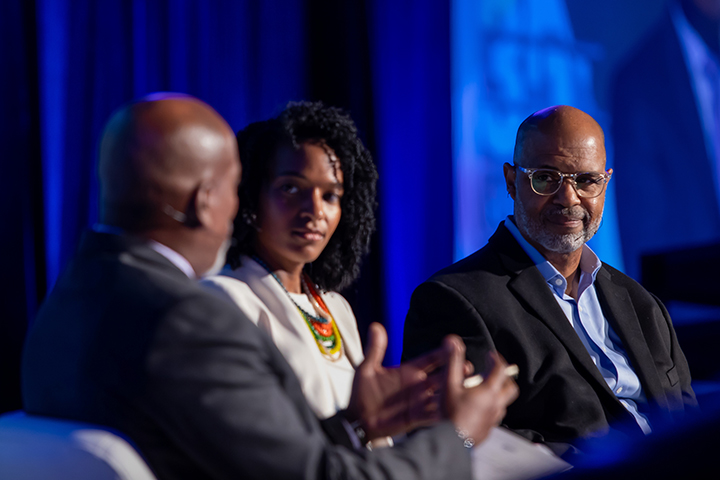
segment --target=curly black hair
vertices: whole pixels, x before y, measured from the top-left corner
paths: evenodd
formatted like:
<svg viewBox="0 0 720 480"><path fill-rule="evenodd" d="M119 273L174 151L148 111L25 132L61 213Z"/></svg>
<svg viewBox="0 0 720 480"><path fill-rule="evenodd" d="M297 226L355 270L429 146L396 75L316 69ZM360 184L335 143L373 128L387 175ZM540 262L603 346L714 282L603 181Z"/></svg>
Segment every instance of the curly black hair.
<svg viewBox="0 0 720 480"><path fill-rule="evenodd" d="M236 134L242 166L242 180L239 187L240 209L234 223L234 244L229 250L227 259L233 269L239 267L241 254L252 255L255 230L254 225L261 189L269 182L275 156L280 148L290 148L297 150L306 142L322 142L332 149L338 157L343 174L343 185L344 193L341 199L341 217L337 228L324 250L315 261L305 267L314 282L324 290L341 290L352 284L359 274L362 257L368 253L370 238L376 227L375 217L377 172L370 153L358 137L357 129L352 119L340 109L326 106L321 102L290 102L278 117L251 124Z"/></svg>

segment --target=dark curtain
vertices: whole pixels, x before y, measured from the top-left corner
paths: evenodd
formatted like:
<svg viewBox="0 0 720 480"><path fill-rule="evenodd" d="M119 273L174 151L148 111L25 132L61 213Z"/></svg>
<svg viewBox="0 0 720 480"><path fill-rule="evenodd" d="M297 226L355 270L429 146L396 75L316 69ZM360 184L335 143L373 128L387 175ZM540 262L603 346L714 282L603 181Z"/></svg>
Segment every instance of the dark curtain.
<svg viewBox="0 0 720 480"><path fill-rule="evenodd" d="M44 293L45 275L42 241L43 232L42 211L42 184L40 176L40 138L37 72L37 50L34 6L28 2L16 1L12 2L0 2L0 44L4 46L0 51L0 63L4 68L2 93L0 97L0 131L3 145L0 194L4 211L0 241L3 263L0 296L0 412L19 408L21 404L19 389L19 361L21 347L28 320L34 316L38 301Z"/></svg>
<svg viewBox="0 0 720 480"><path fill-rule="evenodd" d="M6 268L0 310L0 412L21 407L19 391L19 361L22 341L38 307L75 250L81 231L96 222L98 188L95 168L97 144L103 125L114 110L128 101L154 91L180 91L209 102L237 131L248 123L277 114L289 100L314 99L347 109L355 120L382 173L380 192L391 191L381 185L404 182L403 173L383 166L385 162L399 162L419 172L432 165L426 158L448 158L439 178L450 178L449 109L449 69L439 72L449 64L449 6L442 2L400 2L390 10L379 0L338 2L330 0L7 0L0 3L0 33L4 71L2 78L3 198L6 212L2 240ZM412 203L429 192L407 193L405 186L396 194L380 193L379 227L359 281L344 293L355 310L363 338L370 321L386 322L386 298L423 280L442 259L451 259L452 233L404 224L408 235L394 234L392 242L415 242L417 230L435 247L418 259L395 261L391 267L380 261L384 247L382 226L390 222L382 204ZM442 182L432 194L443 218L452 218L451 190ZM378 128L377 110L396 119L414 115L403 127ZM443 134L434 137L426 154L417 135L424 136L435 126ZM388 282L388 273L407 269L412 273L402 282ZM388 96L385 84L401 90L416 84L419 79L428 78L399 96ZM407 111L411 95L425 95L420 108ZM402 331L402 320L396 313L388 326L390 333ZM396 158L403 144L412 145L407 151L408 159ZM426 88L439 78L442 88L436 91ZM434 19L443 26L426 31ZM386 92L379 106L376 89ZM443 238L440 248L433 238ZM422 216L414 221L430 222ZM390 361L400 357L397 350Z"/></svg>
<svg viewBox="0 0 720 480"><path fill-rule="evenodd" d="M308 10L307 22L308 38L309 98L323 101L327 104L341 107L350 112L365 143L378 161L375 145L373 99L370 73L372 69L368 39L367 5L365 1L341 2L330 0L311 0L307 2ZM382 315L384 295L381 287L381 272L378 236L377 232L371 240L371 254L363 263L359 280L342 292L354 309L363 343L366 338L367 328L372 321L385 321ZM381 209L375 213L381 216Z"/></svg>
<svg viewBox="0 0 720 480"><path fill-rule="evenodd" d="M452 263L454 238L452 147L451 142L451 109L450 2L433 0L371 0L370 5L369 39L372 68L376 146L380 179L380 247L377 251L380 256L384 297L384 321L390 335L386 363L398 363L401 355L404 321L413 289L436 271Z"/></svg>
<svg viewBox="0 0 720 480"><path fill-rule="evenodd" d="M209 103L237 130L249 122L273 115L288 101L306 95L305 11L301 1L226 1L176 0L170 1L78 0L74 1L38 0L40 83L39 94L42 104L43 177L46 194L45 202L47 233L45 240L49 288L75 249L80 231L97 219L97 183L95 168L97 142L104 124L113 111L130 100L154 91L177 91L191 94Z"/></svg>

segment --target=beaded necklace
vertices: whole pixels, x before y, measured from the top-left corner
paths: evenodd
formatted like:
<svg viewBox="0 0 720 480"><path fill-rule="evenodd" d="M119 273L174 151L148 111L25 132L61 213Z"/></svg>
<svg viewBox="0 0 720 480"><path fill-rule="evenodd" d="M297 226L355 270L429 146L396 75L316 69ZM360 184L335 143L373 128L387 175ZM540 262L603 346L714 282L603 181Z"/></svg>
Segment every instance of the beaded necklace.
<svg viewBox="0 0 720 480"><path fill-rule="evenodd" d="M341 337L335 322L326 305L312 283L307 274L304 271L301 276L301 284L303 292L307 296L317 315L311 314L298 305L277 276L260 258L255 255L251 258L268 271L283 289L288 297L298 310L311 332L322 355L332 361L336 361L340 359L343 353Z"/></svg>

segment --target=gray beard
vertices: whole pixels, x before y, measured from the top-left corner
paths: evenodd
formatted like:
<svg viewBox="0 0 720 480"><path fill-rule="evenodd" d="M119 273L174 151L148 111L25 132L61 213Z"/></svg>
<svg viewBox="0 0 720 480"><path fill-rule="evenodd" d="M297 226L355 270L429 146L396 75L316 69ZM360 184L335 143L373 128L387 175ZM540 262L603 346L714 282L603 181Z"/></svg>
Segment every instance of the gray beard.
<svg viewBox="0 0 720 480"><path fill-rule="evenodd" d="M583 228L580 232L562 235L554 234L546 230L542 222L537 218L532 218L528 215L521 202L516 201L515 216L515 221L520 232L528 238L539 244L546 249L556 253L565 254L573 252L577 250L594 236L599 228L602 218L602 211L597 218L592 218L588 221L585 220L589 217L588 212L583 207L579 206L568 209L562 209L567 215L578 216L583 215Z"/></svg>

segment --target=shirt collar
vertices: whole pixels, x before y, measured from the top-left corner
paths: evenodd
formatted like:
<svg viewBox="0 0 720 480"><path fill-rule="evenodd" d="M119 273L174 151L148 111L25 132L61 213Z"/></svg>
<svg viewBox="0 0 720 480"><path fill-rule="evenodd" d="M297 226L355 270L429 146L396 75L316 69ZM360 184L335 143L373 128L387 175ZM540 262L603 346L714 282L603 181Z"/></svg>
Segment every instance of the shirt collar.
<svg viewBox="0 0 720 480"><path fill-rule="evenodd" d="M195 279L196 275L194 270L189 261L179 253L169 247L154 240L150 239L148 242L148 246L171 262L191 279ZM118 227L99 223L92 226L92 230L99 233L118 235L124 235L125 231Z"/></svg>
<svg viewBox="0 0 720 480"><path fill-rule="evenodd" d="M190 279L195 279L196 277L195 271L187 259L179 253L163 244L151 239L150 239L148 244L153 250L162 255L187 275Z"/></svg>
<svg viewBox="0 0 720 480"><path fill-rule="evenodd" d="M503 223L536 266L547 283L562 297L567 287L567 281L553 265L543 257L541 253L524 238L515 224L513 216L508 216ZM596 276L602 264L599 258L587 244L583 244L580 262L579 266L582 273L590 275L589 282L580 281L587 284L581 286L581 290L583 290L595 281Z"/></svg>

